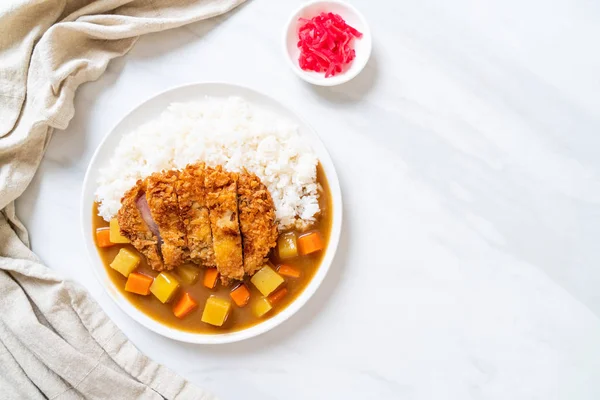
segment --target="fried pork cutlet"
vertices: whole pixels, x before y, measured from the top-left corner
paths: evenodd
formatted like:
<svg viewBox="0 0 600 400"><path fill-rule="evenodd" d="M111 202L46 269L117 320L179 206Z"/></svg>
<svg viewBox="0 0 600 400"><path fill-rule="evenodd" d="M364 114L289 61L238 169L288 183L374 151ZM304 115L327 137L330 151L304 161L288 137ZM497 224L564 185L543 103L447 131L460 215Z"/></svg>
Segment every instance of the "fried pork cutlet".
<svg viewBox="0 0 600 400"><path fill-rule="evenodd" d="M238 196L239 220L243 244L243 260L245 273L252 275L266 263L269 252L276 244L278 233L275 221L274 203L271 196L266 187L256 175L245 171L239 174L237 190Z"/></svg>
<svg viewBox="0 0 600 400"><path fill-rule="evenodd" d="M152 217L158 227L160 235L162 239L161 251L163 258L165 269L172 269L180 265L188 258L186 237L184 225L180 217L176 188L179 172L175 170L171 170L153 174L146 179L146 197Z"/></svg>
<svg viewBox="0 0 600 400"><path fill-rule="evenodd" d="M120 229L122 234L129 239L134 247L142 254L146 257L148 265L154 270L161 271L165 268L160 253L160 238L157 231L154 233L143 216L139 203L144 203L141 207L145 206L148 213L147 204L145 204L144 190L145 190L144 184L140 179L133 188L126 192L121 201L122 205L117 216ZM150 219L149 214L147 219Z"/></svg>
<svg viewBox="0 0 600 400"><path fill-rule="evenodd" d="M216 265L223 283L227 284L230 279L242 280L244 276L242 249L242 243L238 218L237 185L237 174L224 171L220 165L215 168L205 168L206 201L209 211Z"/></svg>
<svg viewBox="0 0 600 400"><path fill-rule="evenodd" d="M199 164L189 165L180 172L176 190L178 199L180 214L187 236L187 242L190 258L192 262L208 267L212 267L216 266L213 248L213 243L208 209L206 205L204 180L205 170L204 162Z"/></svg>

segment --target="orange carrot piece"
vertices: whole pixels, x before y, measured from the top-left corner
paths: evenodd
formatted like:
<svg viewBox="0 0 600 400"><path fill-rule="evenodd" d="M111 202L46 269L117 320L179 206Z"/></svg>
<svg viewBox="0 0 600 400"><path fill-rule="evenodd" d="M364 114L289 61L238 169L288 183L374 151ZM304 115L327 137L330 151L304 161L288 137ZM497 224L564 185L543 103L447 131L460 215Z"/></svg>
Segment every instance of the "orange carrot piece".
<svg viewBox="0 0 600 400"><path fill-rule="evenodd" d="M97 228L96 233L97 245L102 248L109 247L115 244L110 241L110 229L108 228Z"/></svg>
<svg viewBox="0 0 600 400"><path fill-rule="evenodd" d="M173 308L173 312L175 316L179 318L183 318L198 306L198 304L186 291L181 297Z"/></svg>
<svg viewBox="0 0 600 400"><path fill-rule="evenodd" d="M217 269L215 268L207 268L205 271L203 282L204 286L211 289L215 288L219 274Z"/></svg>
<svg viewBox="0 0 600 400"><path fill-rule="evenodd" d="M280 289L269 295L267 298L270 304L274 306L274 305L282 299L286 295L288 291L287 288L284 287Z"/></svg>
<svg viewBox="0 0 600 400"><path fill-rule="evenodd" d="M297 238L297 242L299 249L300 255L305 255L313 253L323 249L323 242L320 233L315 231L299 237Z"/></svg>
<svg viewBox="0 0 600 400"><path fill-rule="evenodd" d="M279 266L278 271L281 275L289 277L296 278L300 277L301 274L299 270L293 267L288 265L283 264Z"/></svg>
<svg viewBox="0 0 600 400"><path fill-rule="evenodd" d="M236 304L236 305L240 307L244 307L248 302L250 298L250 292L246 286L246 285L242 283L230 292L230 295L233 300Z"/></svg>
<svg viewBox="0 0 600 400"><path fill-rule="evenodd" d="M134 272L130 273L126 282L125 289L126 291L142 295L148 295L150 292L150 287L153 282L153 278L149 276L142 274Z"/></svg>

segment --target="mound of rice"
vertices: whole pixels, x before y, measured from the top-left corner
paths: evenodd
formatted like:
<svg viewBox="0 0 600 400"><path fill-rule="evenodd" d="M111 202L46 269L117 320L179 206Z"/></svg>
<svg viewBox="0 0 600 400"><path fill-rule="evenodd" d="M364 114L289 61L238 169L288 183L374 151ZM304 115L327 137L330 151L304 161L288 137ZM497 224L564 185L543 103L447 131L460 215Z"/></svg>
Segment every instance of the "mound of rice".
<svg viewBox="0 0 600 400"><path fill-rule="evenodd" d="M248 103L240 98L233 97L226 99L209 98L200 102L171 104L158 118L143 125L122 138L108 166L100 170L96 199L99 204L99 215L108 221L116 215L121 206L120 199L138 180L158 171L184 168L187 164L203 161L212 166L222 164L227 170L240 171L243 167L256 174L269 189L275 204L277 221L281 230L295 226L302 226L312 223L319 211L316 171L318 159L306 141L299 135L297 126L266 110Z"/></svg>

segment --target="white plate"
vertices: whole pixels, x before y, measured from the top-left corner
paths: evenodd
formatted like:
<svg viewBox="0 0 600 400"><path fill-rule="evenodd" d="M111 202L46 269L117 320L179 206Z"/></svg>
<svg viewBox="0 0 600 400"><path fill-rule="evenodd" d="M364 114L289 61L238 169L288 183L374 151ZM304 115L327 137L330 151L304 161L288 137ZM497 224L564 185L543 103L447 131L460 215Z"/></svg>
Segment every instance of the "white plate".
<svg viewBox="0 0 600 400"><path fill-rule="evenodd" d="M147 328L166 337L185 342L210 344L234 342L253 337L270 330L287 319L300 309L315 292L328 272L337 248L341 231L342 219L342 201L338 178L330 156L316 133L300 118L274 99L251 89L226 83L196 83L174 88L161 93L142 103L129 113L109 132L96 150L89 164L84 181L81 199L81 222L83 235L94 272L111 297L125 313ZM131 304L113 284L102 262L95 246L92 229L92 207L99 174L99 169L107 165L122 136L143 124L155 118L173 102L186 102L203 100L205 96L222 97L239 96L252 103L276 113L298 125L300 134L307 139L316 153L322 165L329 183L333 202L333 212L331 236L322 263L311 281L302 293L286 308L274 316L254 326L240 331L220 334L203 334L181 331L162 324L146 315Z"/></svg>

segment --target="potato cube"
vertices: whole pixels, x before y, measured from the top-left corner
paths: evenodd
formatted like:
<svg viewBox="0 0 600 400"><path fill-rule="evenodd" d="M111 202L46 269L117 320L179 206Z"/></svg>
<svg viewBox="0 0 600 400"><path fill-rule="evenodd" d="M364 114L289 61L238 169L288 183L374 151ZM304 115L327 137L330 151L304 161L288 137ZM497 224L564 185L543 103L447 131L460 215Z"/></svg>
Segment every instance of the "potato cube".
<svg viewBox="0 0 600 400"><path fill-rule="evenodd" d="M257 272L252 276L251 281L258 290L265 296L267 296L280 286L284 281L284 280L280 275L267 265L265 265Z"/></svg>
<svg viewBox="0 0 600 400"><path fill-rule="evenodd" d="M279 257L282 259L286 259L293 258L298 256L298 252L296 234L293 232L289 232L283 234L278 237L277 245Z"/></svg>
<svg viewBox="0 0 600 400"><path fill-rule="evenodd" d="M140 262L140 258L137 254L130 250L125 248L122 248L109 266L116 270L126 277L128 277L130 273L134 271L137 267Z"/></svg>
<svg viewBox="0 0 600 400"><path fill-rule="evenodd" d="M177 274L185 283L189 284L193 284L197 281L199 274L200 270L198 267L188 264L184 264L177 267Z"/></svg>
<svg viewBox="0 0 600 400"><path fill-rule="evenodd" d="M130 242L126 237L121 234L120 229L117 218L114 218L110 220L110 234L109 238L112 243L130 243Z"/></svg>
<svg viewBox="0 0 600 400"><path fill-rule="evenodd" d="M252 304L251 310L252 308L252 313L257 317L261 317L267 313L272 309L272 305L270 303L267 299L268 298L261 298Z"/></svg>
<svg viewBox="0 0 600 400"><path fill-rule="evenodd" d="M229 313L231 306L231 304L229 300L213 296L212 296L207 299L203 313L201 319L204 322L216 326L222 326L226 319Z"/></svg>
<svg viewBox="0 0 600 400"><path fill-rule="evenodd" d="M169 272L161 272L154 280L154 281L150 287L150 292L154 294L159 301L166 303L171 300L179 286L179 284L175 277Z"/></svg>

